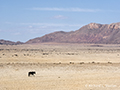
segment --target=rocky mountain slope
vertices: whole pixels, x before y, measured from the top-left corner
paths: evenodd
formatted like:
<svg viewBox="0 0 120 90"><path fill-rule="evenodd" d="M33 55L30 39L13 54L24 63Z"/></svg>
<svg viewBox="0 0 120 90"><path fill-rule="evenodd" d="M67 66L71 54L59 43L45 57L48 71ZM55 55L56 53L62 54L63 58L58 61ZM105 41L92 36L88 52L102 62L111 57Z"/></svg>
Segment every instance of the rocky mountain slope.
<svg viewBox="0 0 120 90"><path fill-rule="evenodd" d="M32 39L31 39L25 43L28 43L26 44L39 43L50 42L65 43L90 43L105 44L120 44L120 23L104 24L91 23L82 27L78 30L69 32L60 31L48 34L41 37L36 38Z"/></svg>

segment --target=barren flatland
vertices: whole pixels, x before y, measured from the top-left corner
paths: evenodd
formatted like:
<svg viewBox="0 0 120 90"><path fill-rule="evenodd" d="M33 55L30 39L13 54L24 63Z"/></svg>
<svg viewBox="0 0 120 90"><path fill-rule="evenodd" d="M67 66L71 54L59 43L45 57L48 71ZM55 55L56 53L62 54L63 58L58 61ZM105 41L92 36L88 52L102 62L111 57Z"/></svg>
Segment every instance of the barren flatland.
<svg viewBox="0 0 120 90"><path fill-rule="evenodd" d="M100 89L107 90L120 90L120 49L119 45L96 45L68 44L56 44L43 43L45 44L31 45L6 45L8 46L2 45L0 47L0 90L102 90ZM36 72L35 76L32 76L28 77L28 72L30 71L34 71Z"/></svg>

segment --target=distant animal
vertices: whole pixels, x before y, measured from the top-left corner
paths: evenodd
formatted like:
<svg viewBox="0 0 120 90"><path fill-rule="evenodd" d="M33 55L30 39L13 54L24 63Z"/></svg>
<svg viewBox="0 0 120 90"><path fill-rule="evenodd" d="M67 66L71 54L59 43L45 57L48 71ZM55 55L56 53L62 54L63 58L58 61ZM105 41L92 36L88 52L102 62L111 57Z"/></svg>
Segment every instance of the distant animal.
<svg viewBox="0 0 120 90"><path fill-rule="evenodd" d="M32 76L30 75L34 76L35 73L36 75L36 72L34 71L30 71L29 73L28 71L28 76Z"/></svg>

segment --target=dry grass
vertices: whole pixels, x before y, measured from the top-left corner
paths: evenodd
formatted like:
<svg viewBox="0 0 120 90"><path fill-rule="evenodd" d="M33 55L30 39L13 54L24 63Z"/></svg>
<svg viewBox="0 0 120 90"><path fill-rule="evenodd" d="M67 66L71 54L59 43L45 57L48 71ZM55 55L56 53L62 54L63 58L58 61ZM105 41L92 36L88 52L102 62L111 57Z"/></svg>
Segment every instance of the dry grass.
<svg viewBox="0 0 120 90"><path fill-rule="evenodd" d="M65 44L60 45L56 44L43 44L39 45L28 45L8 46L0 46L0 90L102 90L100 89L107 90L120 90L120 55L120 49L119 45L113 46L115 45L101 45L104 47L92 47L95 45L84 45L74 44L76 45L70 44L67 45ZM37 72L36 76L34 77L35 76L28 77L28 72L32 70Z"/></svg>
<svg viewBox="0 0 120 90"><path fill-rule="evenodd" d="M57 62L66 63L72 62L76 63L85 62L83 63L93 62L98 63L98 62L102 63L106 63L110 62L115 63L120 63L120 59L119 61L120 55L120 48L119 46L113 47L113 45L107 46L109 45L101 45L104 47L94 47L93 46L94 45L87 45L71 44L65 45L67 44L60 44L62 45L54 44L42 44L40 45L26 45L8 46L0 46L0 63L15 63L13 62L22 63L55 63L59 63Z"/></svg>

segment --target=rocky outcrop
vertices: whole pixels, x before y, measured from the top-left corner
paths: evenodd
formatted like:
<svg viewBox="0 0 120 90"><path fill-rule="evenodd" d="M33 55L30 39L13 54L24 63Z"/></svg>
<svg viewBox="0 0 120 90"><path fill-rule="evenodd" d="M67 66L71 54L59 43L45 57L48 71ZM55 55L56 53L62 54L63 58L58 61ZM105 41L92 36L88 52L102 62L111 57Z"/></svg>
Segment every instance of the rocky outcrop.
<svg viewBox="0 0 120 90"><path fill-rule="evenodd" d="M91 24L88 24L88 29L96 29L101 28L102 24L93 23L89 23Z"/></svg>
<svg viewBox="0 0 120 90"><path fill-rule="evenodd" d="M109 25L108 24L108 29L120 29L120 23L113 23Z"/></svg>

